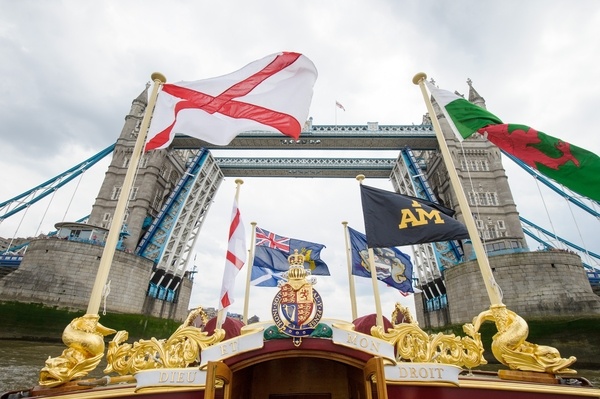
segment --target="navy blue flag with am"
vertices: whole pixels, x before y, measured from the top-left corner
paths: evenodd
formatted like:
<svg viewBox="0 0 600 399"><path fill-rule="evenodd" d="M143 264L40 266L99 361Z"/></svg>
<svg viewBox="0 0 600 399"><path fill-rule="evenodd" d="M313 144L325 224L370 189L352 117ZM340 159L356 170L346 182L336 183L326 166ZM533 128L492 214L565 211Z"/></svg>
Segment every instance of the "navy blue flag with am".
<svg viewBox="0 0 600 399"><path fill-rule="evenodd" d="M368 248L382 248L433 242L465 239L469 237L466 227L461 223L451 217L455 212L438 204L421 199L379 189L361 184L361 197Z"/></svg>
<svg viewBox="0 0 600 399"><path fill-rule="evenodd" d="M256 242L253 267L251 275L251 281L253 285L266 286L277 286L277 281L281 279L281 273L286 272L289 268L288 257L296 250L305 256L305 268L311 270L312 275L331 275L327 265L320 257L321 250L326 247L321 244L290 238L279 236L257 227L256 234Z"/></svg>
<svg viewBox="0 0 600 399"><path fill-rule="evenodd" d="M374 256L374 261L377 275L377 279L395 288L404 293L414 293L412 285L412 274L413 266L411 262L410 257L394 247L388 248L373 248ZM349 227L348 228L351 248L352 250L352 274L358 276L367 277L371 277L367 244L367 239L365 235Z"/></svg>

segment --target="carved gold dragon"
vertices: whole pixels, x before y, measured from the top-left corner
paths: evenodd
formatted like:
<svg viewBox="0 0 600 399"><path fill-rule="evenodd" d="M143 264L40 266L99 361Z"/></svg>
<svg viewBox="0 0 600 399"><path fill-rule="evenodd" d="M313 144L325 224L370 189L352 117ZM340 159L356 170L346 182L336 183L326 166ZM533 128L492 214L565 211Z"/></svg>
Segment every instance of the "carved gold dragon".
<svg viewBox="0 0 600 399"><path fill-rule="evenodd" d="M83 316L76 318L67 326L63 332L62 338L63 342L68 348L64 350L60 356L53 358L49 357L45 363L45 367L41 370L40 374L39 385L47 387L54 387L77 378L85 376L91 371L95 369L103 357L105 346L103 337L115 333L115 330L103 326L98 322L99 316L95 314L87 314Z"/></svg>
<svg viewBox="0 0 600 399"><path fill-rule="evenodd" d="M498 361L514 370L542 372L557 374L572 374L577 372L568 368L576 361L576 357L562 358L557 348L526 342L529 330L526 321L514 312L507 309L505 305L494 305L474 318L472 323L467 323L462 326L467 337L458 337L453 334L428 334L419 328L407 308L397 304L392 317L393 327L386 332L379 326L374 326L370 332L373 336L386 340L396 347L398 361L431 362L450 364L472 368L487 363L483 356L484 351L479 330L484 321L494 321L497 329L491 345L492 353Z"/></svg>
<svg viewBox="0 0 600 399"><path fill-rule="evenodd" d="M576 361L576 357L562 358L558 350L553 347L534 344L526 341L529 331L526 321L515 313L509 310L503 305L492 305L490 309L481 313L472 320L477 331L485 320L494 321L498 332L493 336L493 341L491 346L493 355L498 361L512 369L524 371L532 371L559 374L575 374L575 370L567 369Z"/></svg>

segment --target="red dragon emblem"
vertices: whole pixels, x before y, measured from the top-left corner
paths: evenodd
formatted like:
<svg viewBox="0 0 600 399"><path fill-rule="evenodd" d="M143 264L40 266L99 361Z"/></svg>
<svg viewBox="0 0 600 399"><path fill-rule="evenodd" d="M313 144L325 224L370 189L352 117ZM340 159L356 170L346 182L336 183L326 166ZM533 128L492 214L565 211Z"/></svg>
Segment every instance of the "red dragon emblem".
<svg viewBox="0 0 600 399"><path fill-rule="evenodd" d="M532 128L522 125L516 125L500 124L498 125L492 125L479 129L478 132L488 138L495 145L518 158L534 169L538 169L538 164L557 170L571 160L577 167L581 166L579 160L572 155L569 143L558 140L553 146L548 142L551 137ZM553 157L549 155L555 148L562 154L558 157ZM546 152L539 149L544 148L544 144L546 144ZM542 143L539 148L533 146ZM510 126L513 131L508 131Z"/></svg>

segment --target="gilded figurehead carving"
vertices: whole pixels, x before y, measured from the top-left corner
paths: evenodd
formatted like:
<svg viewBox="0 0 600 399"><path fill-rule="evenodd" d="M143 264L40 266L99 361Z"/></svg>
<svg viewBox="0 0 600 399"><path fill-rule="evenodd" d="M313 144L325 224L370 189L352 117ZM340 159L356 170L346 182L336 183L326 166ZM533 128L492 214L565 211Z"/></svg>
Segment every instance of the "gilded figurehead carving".
<svg viewBox="0 0 600 399"><path fill-rule="evenodd" d="M41 369L39 383L41 386L52 387L57 386L74 379L83 377L96 368L104 354L104 336L114 334L115 330L105 327L98 322L99 318L98 314L88 314L74 319L64 330L62 337L63 342L68 348L64 350L60 356L53 358L48 358L45 363L45 367Z"/></svg>

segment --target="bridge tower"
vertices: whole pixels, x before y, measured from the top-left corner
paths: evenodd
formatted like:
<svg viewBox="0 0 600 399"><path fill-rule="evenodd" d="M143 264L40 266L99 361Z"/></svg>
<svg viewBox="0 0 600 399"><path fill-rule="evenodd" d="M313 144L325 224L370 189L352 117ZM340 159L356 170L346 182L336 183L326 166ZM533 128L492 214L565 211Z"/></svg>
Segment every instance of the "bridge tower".
<svg viewBox="0 0 600 399"><path fill-rule="evenodd" d="M478 231L488 253L508 250L515 252L528 250L519 216L502 162L500 149L478 134L461 142L456 137L438 106L434 104L447 143L472 210L475 214ZM450 188L449 179L440 153L436 151L424 154L424 159L428 167L429 181L442 204L457 211L457 219L462 220L461 211L458 206L455 195ZM468 79L469 89L468 101L485 108L485 101L472 86L472 82ZM465 248L466 260L474 257L472 250L468 244Z"/></svg>
<svg viewBox="0 0 600 399"><path fill-rule="evenodd" d="M124 238L121 246L127 251L133 252L152 221L159 213L162 206L185 172L189 161L196 153L192 150L159 150L143 154L129 201L129 205L124 222ZM88 223L92 225L109 228L117 201L121 193L121 189L147 103L149 83L145 89L133 101L130 111L125 117L125 122L116 143L112 159L92 209Z"/></svg>

